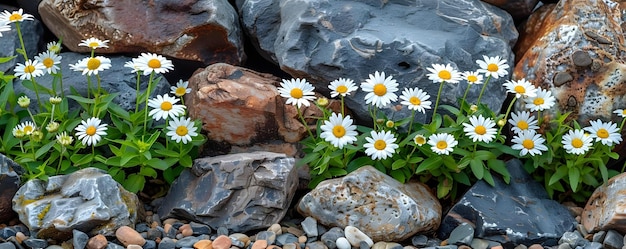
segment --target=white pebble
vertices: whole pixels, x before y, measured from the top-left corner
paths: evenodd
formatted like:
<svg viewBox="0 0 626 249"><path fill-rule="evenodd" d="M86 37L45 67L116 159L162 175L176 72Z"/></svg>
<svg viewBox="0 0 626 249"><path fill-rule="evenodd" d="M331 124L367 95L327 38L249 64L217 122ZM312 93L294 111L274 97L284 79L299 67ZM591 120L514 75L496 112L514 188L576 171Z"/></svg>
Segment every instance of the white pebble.
<svg viewBox="0 0 626 249"><path fill-rule="evenodd" d="M336 243L337 249L351 249L351 245L349 241L344 237L339 237L336 241Z"/></svg>
<svg viewBox="0 0 626 249"><path fill-rule="evenodd" d="M367 243L370 247L374 244L373 240L368 236L357 228L353 226L346 226L344 230L345 236L352 246L356 247L360 247L360 242L363 241Z"/></svg>

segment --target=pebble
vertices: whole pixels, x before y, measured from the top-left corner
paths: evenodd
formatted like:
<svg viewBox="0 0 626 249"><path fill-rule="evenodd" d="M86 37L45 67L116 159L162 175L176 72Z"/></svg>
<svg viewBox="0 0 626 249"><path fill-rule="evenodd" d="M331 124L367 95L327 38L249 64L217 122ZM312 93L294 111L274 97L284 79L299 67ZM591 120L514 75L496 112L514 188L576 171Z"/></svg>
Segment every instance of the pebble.
<svg viewBox="0 0 626 249"><path fill-rule="evenodd" d="M337 249L351 249L352 246L350 242L344 237L341 237L337 239L335 243L336 243Z"/></svg>
<svg viewBox="0 0 626 249"><path fill-rule="evenodd" d="M299 245L296 243L290 243L283 245L282 249L299 249Z"/></svg>
<svg viewBox="0 0 626 249"><path fill-rule="evenodd" d="M268 244L269 245L274 244L274 243L276 239L276 235L274 232L270 231L262 231L256 234L256 240L266 240Z"/></svg>
<svg viewBox="0 0 626 249"><path fill-rule="evenodd" d="M170 238L175 238L176 236L177 231L173 227L171 223L168 223L164 222L164 236ZM168 221L167 219L166 221Z"/></svg>
<svg viewBox="0 0 626 249"><path fill-rule="evenodd" d="M74 249L84 249L86 246L89 240L89 236L85 233L81 231L75 229L71 232L73 233L72 244ZM43 247L34 247L37 248L45 248Z"/></svg>
<svg viewBox="0 0 626 249"><path fill-rule="evenodd" d="M283 234L282 231L282 227L278 224L274 223L276 224L272 224L267 230L267 231L271 231L275 233L276 235L280 235Z"/></svg>
<svg viewBox="0 0 626 249"><path fill-rule="evenodd" d="M126 248L127 249L142 249L142 246L141 246L134 244L129 244L131 245L127 245Z"/></svg>
<svg viewBox="0 0 626 249"><path fill-rule="evenodd" d="M300 243L298 239L299 238L294 235L289 233L283 233L285 234L278 235L276 239L276 244L279 246L281 246L292 243ZM334 241L333 242L334 244Z"/></svg>
<svg viewBox="0 0 626 249"><path fill-rule="evenodd" d="M303 236L298 237L298 243L306 243L308 239L307 237L303 235Z"/></svg>
<svg viewBox="0 0 626 249"><path fill-rule="evenodd" d="M193 235L193 231L190 225L191 224L185 224L178 228L178 229L180 233L181 233L183 237L188 237Z"/></svg>
<svg viewBox="0 0 626 249"><path fill-rule="evenodd" d="M89 249L103 249L107 247L108 243L107 238L103 235L99 234L94 236L87 242L86 248Z"/></svg>
<svg viewBox="0 0 626 249"><path fill-rule="evenodd" d="M25 234L21 232L17 232L15 236L16 240L20 243L21 243L29 237L25 235Z"/></svg>
<svg viewBox="0 0 626 249"><path fill-rule="evenodd" d="M318 236L317 221L317 220L311 217L306 217L301 223L302 229L307 236L308 237L316 237Z"/></svg>
<svg viewBox="0 0 626 249"><path fill-rule="evenodd" d="M46 248L48 245L47 241L42 239L29 238L25 240L24 239L24 244L29 248Z"/></svg>
<svg viewBox="0 0 626 249"><path fill-rule="evenodd" d="M603 247L609 249L621 249L624 245L624 236L622 235L618 232L614 230L608 230L604 239L602 243Z"/></svg>
<svg viewBox="0 0 626 249"><path fill-rule="evenodd" d="M239 248L247 247L249 245L250 241L250 239L248 235L241 233L234 233L229 236L232 239L234 239L243 243L243 246Z"/></svg>
<svg viewBox="0 0 626 249"><path fill-rule="evenodd" d="M471 244L471 242L474 236L474 229L470 224L466 223L462 223L462 224L453 229L449 236L448 241L449 244L459 245L462 244L467 245Z"/></svg>
<svg viewBox="0 0 626 249"><path fill-rule="evenodd" d="M544 247L539 244L534 244L530 246L529 245L528 249L544 249L542 248Z"/></svg>
<svg viewBox="0 0 626 249"><path fill-rule="evenodd" d="M360 247L360 242L363 241L367 243L370 247L374 244L371 238L365 234L357 228L353 226L346 226L344 230L345 238L349 241L352 246L356 247Z"/></svg>
<svg viewBox="0 0 626 249"><path fill-rule="evenodd" d="M251 249L265 249L268 245L267 241L265 240L256 240L252 245Z"/></svg>
<svg viewBox="0 0 626 249"><path fill-rule="evenodd" d="M214 247L213 245L214 243L210 240L199 240L199 241L193 244L193 248L196 249L206 249L221 248L225 248L223 247ZM228 246L227 249L231 247L229 246Z"/></svg>
<svg viewBox="0 0 626 249"><path fill-rule="evenodd" d="M175 249L176 247L176 243L173 239L166 237L167 238L163 238L157 247L157 249Z"/></svg>
<svg viewBox="0 0 626 249"><path fill-rule="evenodd" d="M231 238L225 235L219 235L213 242L213 248L216 249L229 249L231 246L232 245Z"/></svg>
<svg viewBox="0 0 626 249"><path fill-rule="evenodd" d="M193 233L194 236L209 234L211 234L212 230L211 229L208 225L203 224L194 222L190 222L189 224ZM224 235L228 235L227 233Z"/></svg>
<svg viewBox="0 0 626 249"><path fill-rule="evenodd" d="M127 247L132 244L135 245L143 246L145 243L145 239L136 231L130 227L128 226L122 226L116 230L115 235L116 237L123 245Z"/></svg>

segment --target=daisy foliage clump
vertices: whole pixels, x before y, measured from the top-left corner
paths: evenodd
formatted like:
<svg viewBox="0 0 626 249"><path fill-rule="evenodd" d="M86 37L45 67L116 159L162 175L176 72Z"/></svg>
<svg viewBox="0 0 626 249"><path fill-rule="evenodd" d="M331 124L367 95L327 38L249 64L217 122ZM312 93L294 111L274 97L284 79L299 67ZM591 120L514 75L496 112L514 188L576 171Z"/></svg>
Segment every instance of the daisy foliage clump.
<svg viewBox="0 0 626 249"><path fill-rule="evenodd" d="M162 55L143 53L125 64L129 71L137 76L135 109L125 110L113 101L120 93L110 93L101 86L101 73L113 67L111 60L97 52L109 47L109 41L92 37L82 41L77 46L89 47L90 53L79 61L65 62L59 54L62 48L60 41L47 43L47 50L39 53L33 58L29 58L22 41L20 23L33 20L33 16L20 10L11 12L7 11L0 13L0 33L16 29L20 44L16 54L24 57L24 63L18 63L12 75L0 73L0 153L8 156L25 169L24 180L37 179L45 180L50 176L70 173L85 167L95 167L105 170L128 190L134 192L141 191L148 179L159 178L171 183L184 168L191 167L192 161L199 153L199 146L206 140L200 133L200 123L188 117L182 98L193 91L183 79L171 87L171 94L154 95L154 86L162 79L159 75L175 69L172 62ZM86 94L63 86L61 64L68 63L71 70L84 75L86 84ZM15 94L14 83L17 78L33 95L26 93ZM48 74L52 76L52 82L40 83L42 76ZM147 89L140 89L141 78L148 79ZM16 57L0 58L0 63L5 63Z"/></svg>

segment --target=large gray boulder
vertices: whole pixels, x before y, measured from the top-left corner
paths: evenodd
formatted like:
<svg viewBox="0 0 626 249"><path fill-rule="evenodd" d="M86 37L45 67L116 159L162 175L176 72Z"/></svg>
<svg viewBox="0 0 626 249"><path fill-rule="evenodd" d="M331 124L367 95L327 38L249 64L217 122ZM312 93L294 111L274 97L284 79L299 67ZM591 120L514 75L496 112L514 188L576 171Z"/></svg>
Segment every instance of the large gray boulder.
<svg viewBox="0 0 626 249"><path fill-rule="evenodd" d="M11 69L18 63L24 63L25 61L22 55L17 53L16 49L21 48L20 42L15 24L10 24L12 30L3 32L0 41L0 57L5 57L16 56L16 58L5 63L0 63L0 71L7 72ZM20 27L26 51L29 58L32 59L38 54L38 47L42 45L42 39L44 31L43 26L39 20L36 19L28 21L24 21L20 23ZM0 11L6 10L11 11L17 10L17 8L0 4ZM36 13L23 12L30 14L34 14Z"/></svg>
<svg viewBox="0 0 626 249"><path fill-rule="evenodd" d="M21 166L9 158L2 154L0 154L0 223L6 222L16 217L16 213L12 209L11 201L13 197L18 190L21 182L20 177L24 170Z"/></svg>
<svg viewBox="0 0 626 249"><path fill-rule="evenodd" d="M309 0L247 0L241 4L240 11L244 28L262 54L294 77L310 79L321 92L327 91L328 82L341 77L350 78L359 83L377 70L393 76L400 84L401 91L404 87L419 87L436 96L439 85L428 80L426 67L430 67L433 63L444 64L449 63L461 71L474 70L478 67L475 61L483 56L499 56L513 62L511 47L515 44L518 34L512 18L503 10L478 0L435 0L431 1L381 0L361 1ZM481 102L487 104L494 110L499 110L505 98L505 90L501 85L508 77L492 81ZM348 107L355 111L357 118L369 119L368 107L364 101L365 92L359 92L347 98ZM466 83L454 85L447 84L442 101L449 104L455 104L466 88ZM474 87L469 94L469 100L476 100L481 87ZM393 116L399 118L408 116L410 112L406 108ZM420 115L419 121L428 120L428 115ZM392 110L386 108L385 113L389 116Z"/></svg>
<svg viewBox="0 0 626 249"><path fill-rule="evenodd" d="M283 154L267 152L246 153L234 154L196 159L191 169L184 170L179 177L175 180L158 211L159 216L163 218L176 217L207 224L213 228L223 227L235 232L245 232L258 229L263 229L281 221L287 211L295 192L298 182L298 177L293 158L287 157Z"/></svg>
<svg viewBox="0 0 626 249"><path fill-rule="evenodd" d="M17 192L12 201L14 211L18 213L20 221L29 228L32 236L43 239L53 239L59 241L64 241L71 237L74 229L82 231L92 236L99 234L107 236L114 236L117 229L122 226L134 227L143 212L143 207L136 195L126 190L109 175L105 171L94 168L85 168L68 175L51 176L47 182L37 179L27 181Z"/></svg>

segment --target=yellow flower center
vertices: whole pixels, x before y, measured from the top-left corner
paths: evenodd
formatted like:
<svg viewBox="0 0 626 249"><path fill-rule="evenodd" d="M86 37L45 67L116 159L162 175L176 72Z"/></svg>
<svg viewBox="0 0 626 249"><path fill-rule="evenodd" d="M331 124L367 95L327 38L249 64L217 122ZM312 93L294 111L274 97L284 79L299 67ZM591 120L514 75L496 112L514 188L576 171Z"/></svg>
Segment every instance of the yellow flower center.
<svg viewBox="0 0 626 249"><path fill-rule="evenodd" d="M534 105L538 106L544 104L544 99L540 97L538 97L533 100Z"/></svg>
<svg viewBox="0 0 626 249"><path fill-rule="evenodd" d="M442 70L438 73L438 77L444 80L448 80L451 79L451 72L450 72L446 70Z"/></svg>
<svg viewBox="0 0 626 249"><path fill-rule="evenodd" d="M374 94L376 94L378 96L382 96L386 94L387 90L386 86L384 85L385 84L379 83L375 85L373 89Z"/></svg>
<svg viewBox="0 0 626 249"><path fill-rule="evenodd" d="M383 140L376 140L374 144L374 148L378 150L384 150L386 147L386 142Z"/></svg>
<svg viewBox="0 0 626 249"><path fill-rule="evenodd" d="M179 136L184 136L188 134L188 130L186 126L178 126L176 129L176 134Z"/></svg>
<svg viewBox="0 0 626 249"><path fill-rule="evenodd" d="M529 126L527 122L523 120L519 120L521 121L518 121L517 126L519 128L522 130L525 130L529 128Z"/></svg>
<svg viewBox="0 0 626 249"><path fill-rule="evenodd" d="M475 129L475 133L479 135L483 135L486 134L486 128L484 126L480 125L478 126L476 126Z"/></svg>
<svg viewBox="0 0 626 249"><path fill-rule="evenodd" d="M34 66L32 65L27 65L26 67L25 65L24 72L25 73L26 73L30 74L34 72L36 70Z"/></svg>
<svg viewBox="0 0 626 249"><path fill-rule="evenodd" d="M497 72L499 68L497 64L492 63L487 65L487 70L491 72Z"/></svg>
<svg viewBox="0 0 626 249"><path fill-rule="evenodd" d="M92 42L87 45L92 48L97 48L99 45L99 43L97 42Z"/></svg>
<svg viewBox="0 0 626 249"><path fill-rule="evenodd" d="M625 108L622 112L622 115L626 115L626 110Z"/></svg>
<svg viewBox="0 0 626 249"><path fill-rule="evenodd" d="M419 145L422 145L426 143L425 138L426 137L422 136L417 135L414 139L414 142Z"/></svg>
<svg viewBox="0 0 626 249"><path fill-rule="evenodd" d="M9 19L11 22L23 20L21 19L23 18L21 14L17 13L13 13L9 18Z"/></svg>
<svg viewBox="0 0 626 249"><path fill-rule="evenodd" d="M447 142L442 140L443 141L438 141L436 145L437 148L441 150L446 149L448 146Z"/></svg>
<svg viewBox="0 0 626 249"><path fill-rule="evenodd" d="M175 92L175 95L179 96L183 96L186 92L186 88L182 87L178 87Z"/></svg>
<svg viewBox="0 0 626 249"><path fill-rule="evenodd" d="M87 135L91 136L95 135L97 130L96 127L92 126L91 126L87 127L87 128L85 132Z"/></svg>
<svg viewBox="0 0 626 249"><path fill-rule="evenodd" d="M602 128L600 128L597 132L597 136L603 139L605 139L609 137L609 133L606 129Z"/></svg>
<svg viewBox="0 0 626 249"><path fill-rule="evenodd" d="M165 101L163 102L162 102L160 106L163 111L167 111L171 110L173 106L170 102L166 101Z"/></svg>
<svg viewBox="0 0 626 249"><path fill-rule="evenodd" d="M337 87L336 90L338 93L343 94L347 92L348 90L348 89L345 85L341 85Z"/></svg>
<svg viewBox="0 0 626 249"><path fill-rule="evenodd" d="M44 61L43 59L42 63L46 68L50 68L53 67L54 63L54 60L50 58L44 58Z"/></svg>
<svg viewBox="0 0 626 249"><path fill-rule="evenodd" d="M575 148L581 148L583 145L583 141L579 138L575 138L571 141L571 145Z"/></svg>
<svg viewBox="0 0 626 249"><path fill-rule="evenodd" d="M298 99L302 98L303 96L303 91L299 88L293 88L290 92L291 97Z"/></svg>
<svg viewBox="0 0 626 249"><path fill-rule="evenodd" d="M514 91L520 94L521 94L525 93L525 88L523 86L517 85L519 86L515 86Z"/></svg>
<svg viewBox="0 0 626 249"><path fill-rule="evenodd" d="M522 142L522 146L527 149L533 149L534 147L534 141L530 139L526 139Z"/></svg>
<svg viewBox="0 0 626 249"><path fill-rule="evenodd" d="M156 59L150 59L147 64L148 66L149 67L155 69L155 68L159 68L161 67L161 63L160 60Z"/></svg>
<svg viewBox="0 0 626 249"><path fill-rule="evenodd" d="M23 129L24 133L29 133L33 131L33 127L29 125L27 127L26 125Z"/></svg>
<svg viewBox="0 0 626 249"><path fill-rule="evenodd" d="M415 105L419 105L421 104L421 100L417 97L414 96L410 98L409 101L411 104Z"/></svg>
<svg viewBox="0 0 626 249"><path fill-rule="evenodd" d="M341 125L337 125L333 127L332 132L335 137L340 138L344 136L346 132L345 128Z"/></svg>
<svg viewBox="0 0 626 249"><path fill-rule="evenodd" d="M469 75L467 78L467 80L471 83L473 83L477 81L478 79L478 77L474 75Z"/></svg>
<svg viewBox="0 0 626 249"><path fill-rule="evenodd" d="M98 59L94 58L90 58L87 63L87 68L90 70L94 70L98 69L101 63L102 62Z"/></svg>

